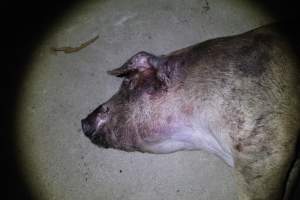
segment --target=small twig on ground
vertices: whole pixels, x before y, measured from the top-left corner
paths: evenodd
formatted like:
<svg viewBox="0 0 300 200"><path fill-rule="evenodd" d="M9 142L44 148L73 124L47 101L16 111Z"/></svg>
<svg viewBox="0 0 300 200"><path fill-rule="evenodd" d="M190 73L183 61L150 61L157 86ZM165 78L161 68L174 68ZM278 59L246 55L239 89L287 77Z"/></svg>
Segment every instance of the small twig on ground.
<svg viewBox="0 0 300 200"><path fill-rule="evenodd" d="M62 47L51 47L51 50L55 52L59 51L63 51L65 53L72 53L77 52L82 49L86 47L97 40L99 37L99 35L98 35L93 38L83 43L79 46L75 47L68 47L70 46Z"/></svg>

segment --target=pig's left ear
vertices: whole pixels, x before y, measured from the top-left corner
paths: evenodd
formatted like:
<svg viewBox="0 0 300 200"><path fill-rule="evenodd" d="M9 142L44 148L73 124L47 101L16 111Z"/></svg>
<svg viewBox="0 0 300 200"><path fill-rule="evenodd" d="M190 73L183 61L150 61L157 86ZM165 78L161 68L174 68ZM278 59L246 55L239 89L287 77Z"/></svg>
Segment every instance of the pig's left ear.
<svg viewBox="0 0 300 200"><path fill-rule="evenodd" d="M159 57L156 56L146 52L139 52L133 56L124 64L120 67L113 70L107 72L108 74L113 75L119 77L125 77L138 72L142 72L150 68L157 69L158 64L159 60Z"/></svg>

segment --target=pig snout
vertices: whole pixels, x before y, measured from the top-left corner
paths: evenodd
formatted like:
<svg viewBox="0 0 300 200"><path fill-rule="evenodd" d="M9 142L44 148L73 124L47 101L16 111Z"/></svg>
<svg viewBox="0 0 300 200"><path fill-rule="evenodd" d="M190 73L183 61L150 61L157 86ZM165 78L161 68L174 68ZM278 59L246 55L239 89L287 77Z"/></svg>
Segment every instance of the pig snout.
<svg viewBox="0 0 300 200"><path fill-rule="evenodd" d="M107 106L101 105L99 107L90 114L84 119L81 120L82 129L84 134L90 139L92 140L97 131L98 133L104 125L107 120L109 109Z"/></svg>
<svg viewBox="0 0 300 200"><path fill-rule="evenodd" d="M89 123L87 119L82 119L81 122L83 132L85 135L86 136L89 138L91 138L96 129Z"/></svg>

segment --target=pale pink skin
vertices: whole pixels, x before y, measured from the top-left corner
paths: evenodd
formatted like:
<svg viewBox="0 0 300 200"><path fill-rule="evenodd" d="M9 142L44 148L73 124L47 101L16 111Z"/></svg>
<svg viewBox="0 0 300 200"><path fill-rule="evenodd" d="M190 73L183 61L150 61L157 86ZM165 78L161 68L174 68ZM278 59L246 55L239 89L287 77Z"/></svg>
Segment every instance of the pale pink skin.
<svg viewBox="0 0 300 200"><path fill-rule="evenodd" d="M287 177L294 160L294 152L300 128L299 122L300 104L300 76L298 59L292 52L287 42L273 25L256 29L239 35L211 40L161 56L157 56L144 52L139 52L127 61L123 66L108 73L123 78L122 85L117 93L82 120L83 132L93 143L101 147L118 149L128 151L136 151L154 153L169 153L184 150L203 150L213 153L225 161L229 165L234 167L240 199L278 200L282 198Z"/></svg>
<svg viewBox="0 0 300 200"><path fill-rule="evenodd" d="M194 84L186 78L187 69L193 69L192 67L196 62L187 48L181 51L187 52L185 57L180 56L176 56L181 52L175 52L167 56L156 57L145 52L141 52L135 55L120 68L110 72L112 74L118 76L126 76L118 93L88 116L86 120L93 124L95 128L93 135L90 137L92 142L103 147L114 148L129 151L137 151L153 153L169 153L184 150L205 150L213 153L219 156L230 166L234 165L229 145L229 136L221 138L213 133L209 120L213 120L207 112L211 113L210 106L206 106L206 109L198 110L205 101L201 102L195 96L192 89L186 90ZM102 112L98 110L110 110L107 112ZM191 60L185 61L186 57ZM182 68L186 65L186 69Z"/></svg>

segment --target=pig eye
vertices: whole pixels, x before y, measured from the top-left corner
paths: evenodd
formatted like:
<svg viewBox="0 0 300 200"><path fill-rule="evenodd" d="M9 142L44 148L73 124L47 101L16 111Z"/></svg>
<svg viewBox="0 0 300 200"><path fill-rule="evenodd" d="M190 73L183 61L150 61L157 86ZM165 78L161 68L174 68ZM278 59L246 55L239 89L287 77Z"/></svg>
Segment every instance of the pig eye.
<svg viewBox="0 0 300 200"><path fill-rule="evenodd" d="M104 111L102 112L107 113L109 112L109 108L108 107L104 107Z"/></svg>
<svg viewBox="0 0 300 200"><path fill-rule="evenodd" d="M106 106L101 106L100 111L100 113L108 113L109 112L109 108Z"/></svg>
<svg viewBox="0 0 300 200"><path fill-rule="evenodd" d="M131 90L135 88L136 81L132 80L130 80L129 83L129 89Z"/></svg>
<svg viewBox="0 0 300 200"><path fill-rule="evenodd" d="M124 82L125 84L128 88L130 90L134 89L136 85L136 80L134 79L124 79Z"/></svg>
<svg viewBox="0 0 300 200"><path fill-rule="evenodd" d="M133 66L133 62L131 61L132 60L128 61L127 65L129 66Z"/></svg>

